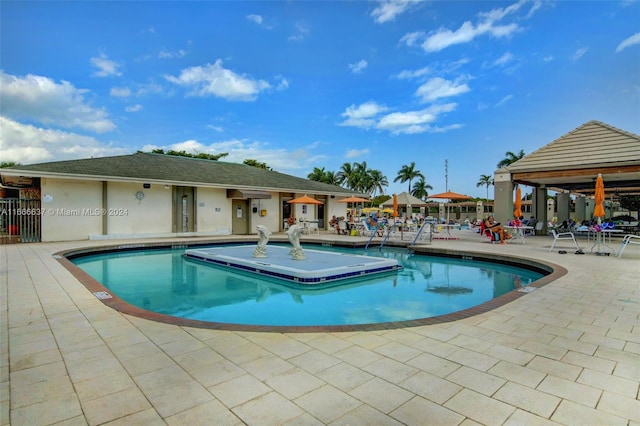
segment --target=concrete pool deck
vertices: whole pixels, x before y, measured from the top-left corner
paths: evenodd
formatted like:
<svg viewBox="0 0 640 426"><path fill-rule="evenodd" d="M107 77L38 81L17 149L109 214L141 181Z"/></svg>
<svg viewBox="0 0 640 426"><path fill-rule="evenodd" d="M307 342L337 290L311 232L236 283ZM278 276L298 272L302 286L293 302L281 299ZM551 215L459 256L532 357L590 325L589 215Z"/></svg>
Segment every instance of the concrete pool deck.
<svg viewBox="0 0 640 426"><path fill-rule="evenodd" d="M0 251L0 425L24 425L71 424L176 425L223 424L235 425L332 424L358 425L383 424L506 425L527 424L640 425L640 246L629 245L622 258L591 255L586 239L578 240L587 254L578 256L565 241L551 253L552 237L529 237L526 244L495 245L468 231L458 231L459 240L434 240L429 247L520 256L561 265L568 273L547 285L492 310L456 321L387 330L301 333L273 333L203 329L156 322L117 312L101 302L53 257L54 252L116 244L139 244L141 240L95 241L2 245ZM354 238L323 233L302 240L354 240ZM190 238L174 240L183 245L200 239Z"/></svg>

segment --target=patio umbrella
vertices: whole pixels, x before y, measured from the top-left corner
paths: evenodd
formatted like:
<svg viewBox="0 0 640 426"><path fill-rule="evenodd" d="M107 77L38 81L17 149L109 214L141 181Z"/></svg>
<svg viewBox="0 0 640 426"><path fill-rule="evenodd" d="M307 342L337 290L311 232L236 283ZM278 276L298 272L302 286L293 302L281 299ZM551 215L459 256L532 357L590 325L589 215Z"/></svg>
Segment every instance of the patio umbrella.
<svg viewBox="0 0 640 426"><path fill-rule="evenodd" d="M467 200L472 198L472 197L462 194L457 193L450 191L446 192L428 196L428 198L447 199L451 201L456 200ZM447 222L449 222L449 206L447 203Z"/></svg>
<svg viewBox="0 0 640 426"><path fill-rule="evenodd" d="M383 213L393 213L394 211L393 209L389 208L384 208L384 209L380 211Z"/></svg>
<svg viewBox="0 0 640 426"><path fill-rule="evenodd" d="M337 202L342 203L354 203L367 202L370 200L362 198L353 196L338 200Z"/></svg>
<svg viewBox="0 0 640 426"><path fill-rule="evenodd" d="M396 194L393 194L393 217L395 218L399 216L398 211L398 199Z"/></svg>
<svg viewBox="0 0 640 426"><path fill-rule="evenodd" d="M521 206L522 202L521 198L522 198L521 194L521 190L519 186L516 189L516 193L515 200L514 204L515 204L514 216L518 219L522 216L523 216Z"/></svg>
<svg viewBox="0 0 640 426"><path fill-rule="evenodd" d="M375 207L369 207L367 208L363 208L361 211L365 213L369 213L373 212L380 211L380 209Z"/></svg>
<svg viewBox="0 0 640 426"><path fill-rule="evenodd" d="M311 204L320 205L325 203L310 197L306 195L304 195L304 196L292 199L286 202L293 204Z"/></svg>
<svg viewBox="0 0 640 426"><path fill-rule="evenodd" d="M604 200L605 196L603 179L601 174L599 173L596 180L595 191L595 203L594 216L598 218L598 224L601 220L605 216L604 205Z"/></svg>

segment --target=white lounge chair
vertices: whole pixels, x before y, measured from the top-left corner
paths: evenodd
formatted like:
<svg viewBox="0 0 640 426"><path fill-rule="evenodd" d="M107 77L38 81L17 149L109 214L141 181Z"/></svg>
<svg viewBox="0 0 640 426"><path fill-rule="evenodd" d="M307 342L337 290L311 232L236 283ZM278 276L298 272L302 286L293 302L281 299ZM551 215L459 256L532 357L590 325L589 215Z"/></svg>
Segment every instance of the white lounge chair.
<svg viewBox="0 0 640 426"><path fill-rule="evenodd" d="M553 250L555 245L558 240L572 240L574 244L578 250L580 249L573 233L571 232L558 232L556 229L552 229L552 234L554 238L554 240L549 251Z"/></svg>
<svg viewBox="0 0 640 426"><path fill-rule="evenodd" d="M621 257L624 251L628 244L640 244L640 235L628 234L623 237L623 238L620 249L618 253L618 257Z"/></svg>

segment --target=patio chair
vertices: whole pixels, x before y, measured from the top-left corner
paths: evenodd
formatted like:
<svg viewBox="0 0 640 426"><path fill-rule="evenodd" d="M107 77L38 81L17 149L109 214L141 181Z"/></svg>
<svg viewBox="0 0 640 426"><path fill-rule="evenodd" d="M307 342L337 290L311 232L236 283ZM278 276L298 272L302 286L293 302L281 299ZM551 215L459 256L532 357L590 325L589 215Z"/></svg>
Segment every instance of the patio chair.
<svg viewBox="0 0 640 426"><path fill-rule="evenodd" d="M306 233L310 236L311 234L315 234L319 235L320 234L319 229L319 225L317 221L307 221L306 223L305 221L304 233Z"/></svg>
<svg viewBox="0 0 640 426"><path fill-rule="evenodd" d="M498 233L494 232L493 232L489 229L485 228L484 223L484 221L481 221L479 227L480 225L480 233L481 237L488 237L491 243L500 243L500 237Z"/></svg>
<svg viewBox="0 0 640 426"><path fill-rule="evenodd" d="M338 230L338 235L342 234L343 235L349 235L349 228L347 222L343 220L340 220L338 223L338 227L337 232Z"/></svg>
<svg viewBox="0 0 640 426"><path fill-rule="evenodd" d="M554 238L554 240L549 251L551 251L554 249L555 245L558 240L572 240L575 245L577 250L581 250L577 242L573 233L571 232L558 232L554 227L552 230L552 234Z"/></svg>
<svg viewBox="0 0 640 426"><path fill-rule="evenodd" d="M640 235L628 234L623 237L623 238L620 249L618 253L618 257L620 258L621 256L628 244L639 244L640 246Z"/></svg>

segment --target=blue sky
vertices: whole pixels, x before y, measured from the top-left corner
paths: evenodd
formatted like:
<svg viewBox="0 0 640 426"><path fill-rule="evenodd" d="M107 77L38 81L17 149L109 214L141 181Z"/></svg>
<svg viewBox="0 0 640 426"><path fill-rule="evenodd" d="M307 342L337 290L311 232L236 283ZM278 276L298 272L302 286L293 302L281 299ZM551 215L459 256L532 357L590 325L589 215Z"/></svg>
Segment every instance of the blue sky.
<svg viewBox="0 0 640 426"><path fill-rule="evenodd" d="M383 171L390 183L385 193L406 191L408 184L393 183L401 166L414 161L435 192L445 192L445 164L448 160L448 189L473 196L486 197L486 189L475 186L483 173L491 175L507 150L532 152L590 120L598 120L633 133L640 134L640 1L361 1L41 2L1 2L0 105L0 161L31 163L132 153L157 148L229 154L223 161L259 160L284 173L305 177L316 167L337 172L343 163L366 162L369 167Z"/></svg>

